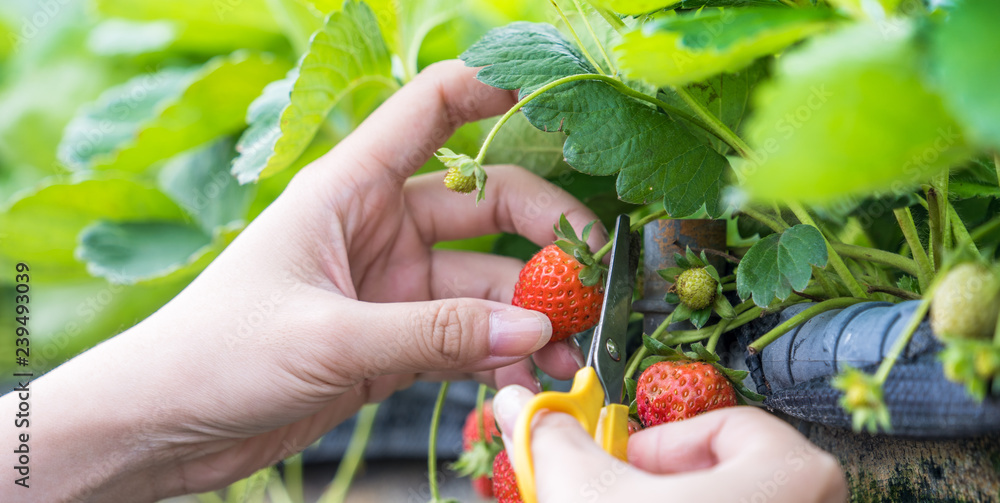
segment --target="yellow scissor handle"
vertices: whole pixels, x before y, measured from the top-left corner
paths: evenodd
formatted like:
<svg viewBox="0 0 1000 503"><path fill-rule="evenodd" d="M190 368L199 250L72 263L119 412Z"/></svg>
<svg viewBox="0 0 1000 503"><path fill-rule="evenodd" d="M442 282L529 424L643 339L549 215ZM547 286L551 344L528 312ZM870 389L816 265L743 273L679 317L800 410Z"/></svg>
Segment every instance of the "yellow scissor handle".
<svg viewBox="0 0 1000 503"><path fill-rule="evenodd" d="M535 415L544 411L561 412L573 416L581 425L601 446L605 451L624 461L626 457L626 451L628 439L628 407L620 404L603 406L605 397L604 392L593 367L585 366L576 373L571 390L567 393L557 392L542 392L535 396L526 406L518 420L514 437L516 441L513 464L521 496L525 503L537 503L537 499L531 443L531 424Z"/></svg>

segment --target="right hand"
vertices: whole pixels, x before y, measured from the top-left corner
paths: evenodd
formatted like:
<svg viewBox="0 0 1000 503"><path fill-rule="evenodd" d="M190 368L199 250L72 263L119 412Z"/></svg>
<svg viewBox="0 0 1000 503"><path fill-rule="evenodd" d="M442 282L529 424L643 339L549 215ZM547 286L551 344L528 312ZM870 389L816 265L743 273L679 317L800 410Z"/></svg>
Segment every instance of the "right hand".
<svg viewBox="0 0 1000 503"><path fill-rule="evenodd" d="M532 449L539 503L647 501L698 502L838 503L846 501L848 496L845 478L838 462L833 456L815 446L788 424L759 409L745 406L718 409L687 420L657 426L632 434L628 447L628 465L603 451L571 416L558 413L548 413L537 416L532 431ZM519 386L509 386L498 393L494 400L494 411L510 456L516 419L533 394Z"/></svg>

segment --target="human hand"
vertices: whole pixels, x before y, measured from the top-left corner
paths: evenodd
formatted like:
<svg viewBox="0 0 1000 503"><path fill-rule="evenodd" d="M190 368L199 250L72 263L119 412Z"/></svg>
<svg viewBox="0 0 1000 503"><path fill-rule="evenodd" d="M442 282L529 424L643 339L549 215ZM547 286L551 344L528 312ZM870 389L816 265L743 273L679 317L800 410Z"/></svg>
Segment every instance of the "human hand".
<svg viewBox="0 0 1000 503"><path fill-rule="evenodd" d="M473 197L446 191L440 173L409 178L462 123L502 113L515 104L514 94L478 83L474 70L452 61L430 67L392 97L334 149L298 174L278 200L255 220L189 287L154 315L128 331L60 367L36 383L38 430L47 436L46 445L32 446L40 480L52 480L52 493L38 488L32 497L76 495L85 500L144 500L218 488L303 449L366 402L379 401L418 378L462 378L470 376L494 385L517 383L537 389L529 354L550 376L570 378L583 360L578 349L562 342L545 347L552 330L544 315L509 305L521 263L511 258L432 249L433 243L505 231L520 234L542 245L553 241L552 225L563 212L578 229L597 217L568 193L519 167L490 167L487 198L476 208ZM596 248L607 234L595 231L590 244Z"/></svg>
<svg viewBox="0 0 1000 503"><path fill-rule="evenodd" d="M789 425L759 409L751 407L730 407L712 411L687 420L659 425L633 434L628 443L628 464L605 453L571 416L559 413L546 413L537 418L532 429L532 450L539 503L647 501L696 502L840 503L847 500L846 482L837 460L811 443ZM533 395L526 389L512 385L500 391L494 399L494 411L509 453L513 444L512 434L519 414Z"/></svg>

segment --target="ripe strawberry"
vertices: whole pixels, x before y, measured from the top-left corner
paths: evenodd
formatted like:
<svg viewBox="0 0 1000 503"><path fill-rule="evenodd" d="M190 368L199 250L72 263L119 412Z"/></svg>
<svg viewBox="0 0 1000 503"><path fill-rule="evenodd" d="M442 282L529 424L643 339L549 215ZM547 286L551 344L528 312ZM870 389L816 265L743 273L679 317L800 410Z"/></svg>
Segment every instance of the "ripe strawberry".
<svg viewBox="0 0 1000 503"><path fill-rule="evenodd" d="M551 322L553 332L551 340L556 341L565 339L576 333L589 329L595 325L599 317L603 294L597 286L584 286L579 279L580 263L555 245L549 245L536 254L522 269L515 289L512 303L517 306L538 311L547 315Z"/></svg>
<svg viewBox="0 0 1000 503"><path fill-rule="evenodd" d="M456 166L451 166L447 171L444 179L444 183L447 188L453 191L461 193L471 193L476 187L476 180L474 176L462 175L462 169Z"/></svg>
<svg viewBox="0 0 1000 503"><path fill-rule="evenodd" d="M515 474L505 450L501 450L494 461L493 468L493 491L499 503L524 503L520 495Z"/></svg>
<svg viewBox="0 0 1000 503"><path fill-rule="evenodd" d="M550 319L553 331L551 341L559 341L592 327L597 323L604 295L600 285L602 276L601 267L593 257L586 242L592 223L584 228L582 238L578 238L565 216L561 216L559 225L554 229L559 240L539 251L521 270L512 301L513 305L542 312Z"/></svg>
<svg viewBox="0 0 1000 503"><path fill-rule="evenodd" d="M633 419L628 419L628 432L629 436L643 429L641 423Z"/></svg>
<svg viewBox="0 0 1000 503"><path fill-rule="evenodd" d="M500 433L495 422L491 402L487 401L484 405L482 419L482 429L485 434L485 440L480 434L480 421L475 409L470 412L466 419L462 432L463 444L463 452L458 461L451 467L461 475L472 477L472 483L474 490L484 498L493 498L491 477L493 462L498 452L502 447L495 437L499 437Z"/></svg>
<svg viewBox="0 0 1000 503"><path fill-rule="evenodd" d="M686 270L677 276L675 284L676 291L681 302L694 311L710 306L716 297L718 283L704 267L694 267Z"/></svg>
<svg viewBox="0 0 1000 503"><path fill-rule="evenodd" d="M712 365L705 362L686 360L677 361L664 361L653 364L641 374L637 384L636 394L638 415L644 426L648 427L664 423L686 419L710 410L737 405L735 388L722 373Z"/></svg>

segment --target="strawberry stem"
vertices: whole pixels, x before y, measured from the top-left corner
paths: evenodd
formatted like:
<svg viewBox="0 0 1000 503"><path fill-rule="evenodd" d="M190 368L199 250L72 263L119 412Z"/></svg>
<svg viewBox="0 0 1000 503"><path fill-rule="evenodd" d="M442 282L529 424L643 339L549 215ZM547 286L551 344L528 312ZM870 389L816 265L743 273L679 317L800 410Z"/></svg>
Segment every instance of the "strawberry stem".
<svg viewBox="0 0 1000 503"><path fill-rule="evenodd" d="M894 214L905 238L917 267L917 277L921 290L926 289L934 273L934 269L920 240L912 214L909 207L895 209Z"/></svg>
<svg viewBox="0 0 1000 503"><path fill-rule="evenodd" d="M617 75L617 71L606 50L600 39L597 36L579 0L572 0L579 13L583 22L588 30L591 36L601 53L608 67L608 72Z"/></svg>
<svg viewBox="0 0 1000 503"><path fill-rule="evenodd" d="M647 348L643 345L639 349L637 352L630 357L627 363L625 377L632 377L641 362L648 354ZM650 336L652 338L658 340L661 335L665 332L672 321L673 315L675 311L672 311L654 331Z"/></svg>
<svg viewBox="0 0 1000 503"><path fill-rule="evenodd" d="M566 16L561 8L555 0L550 0L550 2L559 14L583 55L600 74L607 75L607 74L592 56L587 49Z"/></svg>
<svg viewBox="0 0 1000 503"><path fill-rule="evenodd" d="M726 329L728 325L731 320L722 319L716 326L710 337L708 342L706 348L709 352L714 353L718 342L722 334Z"/></svg>
<svg viewBox="0 0 1000 503"><path fill-rule="evenodd" d="M651 221L659 219L667 215L666 210L658 210L642 218L630 226L630 232L634 232L640 229ZM596 261L600 261L603 257L605 255L610 252L614 241L613 239L609 239L607 243L593 255Z"/></svg>
<svg viewBox="0 0 1000 503"><path fill-rule="evenodd" d="M372 429L379 407L378 403L364 405L357 414L354 430L343 458L329 487L317 501L319 503L341 503L345 501L349 489L363 458L364 452L369 440ZM293 501L304 501L301 497L301 487L299 499L293 499Z"/></svg>
<svg viewBox="0 0 1000 503"><path fill-rule="evenodd" d="M884 384L892 368L914 333L924 318L930 306L932 295L928 292L915 310L909 322L893 345L886 357L882 361L875 375L876 380L880 386Z"/></svg>
<svg viewBox="0 0 1000 503"><path fill-rule="evenodd" d="M441 501L438 487L436 450L438 429L445 399L450 385L450 381L443 381L440 387L438 395L435 404L431 422L429 436L428 459L428 477L431 499L431 503L436 503Z"/></svg>

